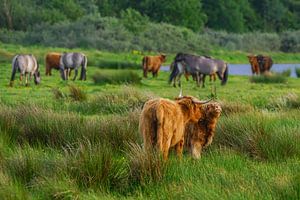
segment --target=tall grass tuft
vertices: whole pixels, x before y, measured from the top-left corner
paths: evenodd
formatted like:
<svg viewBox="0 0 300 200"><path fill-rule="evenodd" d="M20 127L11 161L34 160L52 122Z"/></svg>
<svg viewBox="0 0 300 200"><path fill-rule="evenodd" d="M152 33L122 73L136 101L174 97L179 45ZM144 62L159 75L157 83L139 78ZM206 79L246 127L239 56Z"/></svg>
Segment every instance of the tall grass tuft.
<svg viewBox="0 0 300 200"><path fill-rule="evenodd" d="M254 111L254 109L251 105L239 103L240 102L221 102L222 111L222 115L229 116L227 115L233 114L244 113Z"/></svg>
<svg viewBox="0 0 300 200"><path fill-rule="evenodd" d="M93 145L87 140L81 143L80 143L77 149L70 149L66 151L67 170L71 177L76 181L79 186L87 189L90 188L98 189L100 188L105 191L114 190L119 190L120 191L127 187L128 171L127 166L124 159L115 159L113 154L113 150L111 146L107 145Z"/></svg>
<svg viewBox="0 0 300 200"><path fill-rule="evenodd" d="M107 92L96 95L92 98L88 99L90 100L79 104L70 104L70 110L86 114L122 114L130 112L137 110L141 110L144 103L155 96L154 94L145 92L141 92L131 87L125 86L120 90L113 92Z"/></svg>
<svg viewBox="0 0 300 200"><path fill-rule="evenodd" d="M162 159L162 158L159 154L159 153L154 150L145 151L142 147L137 144L133 143L129 143L129 149L127 152L129 161L130 169L129 181L132 183L135 183L142 186L146 186L149 184L153 183L157 183L162 180L165 174L166 170L166 164Z"/></svg>
<svg viewBox="0 0 300 200"><path fill-rule="evenodd" d="M300 147L298 144L297 139L300 133L299 125L297 122L297 115L288 117L285 115L273 117L268 117L261 113L255 112L255 113L240 115L232 115L228 117L223 117L219 122L214 143L218 145L230 147L239 152L244 153L259 160L284 160L288 158L292 158L300 155ZM282 125L286 123L286 127Z"/></svg>
<svg viewBox="0 0 300 200"><path fill-rule="evenodd" d="M254 76L250 77L250 82L255 83L286 83L287 81L287 77L285 75L277 74L272 74L270 75L266 75Z"/></svg>
<svg viewBox="0 0 300 200"><path fill-rule="evenodd" d="M52 90L51 90L53 94L55 99L62 99L66 97L66 95L58 88L52 88Z"/></svg>
<svg viewBox="0 0 300 200"><path fill-rule="evenodd" d="M291 69L287 69L283 71L278 73L278 74L288 77L292 76L291 75Z"/></svg>
<svg viewBox="0 0 300 200"><path fill-rule="evenodd" d="M298 78L300 78L300 68L296 68L295 71Z"/></svg>
<svg viewBox="0 0 300 200"><path fill-rule="evenodd" d="M270 110L275 110L292 109L299 109L300 107L300 98L297 94L293 93L289 93L287 94L275 99L272 99L268 105L266 105L266 108Z"/></svg>
<svg viewBox="0 0 300 200"><path fill-rule="evenodd" d="M139 84L141 81L141 77L136 73L132 71L128 70L120 70L117 72L112 73L106 72L101 72L99 71L94 74L92 78L96 84L135 84Z"/></svg>
<svg viewBox="0 0 300 200"><path fill-rule="evenodd" d="M87 95L83 90L78 87L74 85L70 85L72 86L69 86L70 96L74 101L85 101L87 99Z"/></svg>

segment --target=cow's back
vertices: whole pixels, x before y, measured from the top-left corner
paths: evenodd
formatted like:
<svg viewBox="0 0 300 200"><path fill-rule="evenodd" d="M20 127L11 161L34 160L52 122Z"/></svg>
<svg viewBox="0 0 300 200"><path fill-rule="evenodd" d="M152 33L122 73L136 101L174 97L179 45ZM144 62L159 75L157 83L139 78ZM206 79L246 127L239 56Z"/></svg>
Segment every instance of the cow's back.
<svg viewBox="0 0 300 200"><path fill-rule="evenodd" d="M61 55L60 53L48 53L46 56L46 64L52 67L52 68L56 68L58 69L59 67Z"/></svg>

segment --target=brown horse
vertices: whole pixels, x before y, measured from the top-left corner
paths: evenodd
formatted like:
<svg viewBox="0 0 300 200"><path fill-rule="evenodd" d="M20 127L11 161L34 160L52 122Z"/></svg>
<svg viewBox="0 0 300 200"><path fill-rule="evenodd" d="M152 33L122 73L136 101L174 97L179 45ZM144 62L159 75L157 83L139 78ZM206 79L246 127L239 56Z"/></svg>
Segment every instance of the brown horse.
<svg viewBox="0 0 300 200"><path fill-rule="evenodd" d="M252 74L252 75L256 74L256 75L260 74L260 70L259 65L257 60L257 56L253 55L249 55L247 56L248 58L251 66Z"/></svg>
<svg viewBox="0 0 300 200"><path fill-rule="evenodd" d="M146 79L147 77L147 72L152 72L153 77L157 77L159 69L160 69L162 63L164 63L166 59L166 55L162 54L161 55L155 56L144 56L142 61L143 69L143 74Z"/></svg>
<svg viewBox="0 0 300 200"><path fill-rule="evenodd" d="M258 65L261 73L264 73L270 71L271 68L273 64L273 61L271 57L269 56L258 55L257 58Z"/></svg>

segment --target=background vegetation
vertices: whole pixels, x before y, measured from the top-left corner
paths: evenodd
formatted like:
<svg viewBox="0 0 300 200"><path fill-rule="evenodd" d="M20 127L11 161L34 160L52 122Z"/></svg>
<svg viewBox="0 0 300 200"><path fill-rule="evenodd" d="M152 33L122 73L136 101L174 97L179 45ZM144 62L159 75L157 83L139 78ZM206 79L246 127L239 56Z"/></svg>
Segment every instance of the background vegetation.
<svg viewBox="0 0 300 200"><path fill-rule="evenodd" d="M170 53L187 52L202 54L208 54L217 49L255 53L280 51L287 52L300 52L299 16L300 4L295 0L266 0L262 1L250 0L232 0L224 1L188 0L183 2L179 0L172 0L167 2L159 0L155 1L148 0L138 1L116 0L112 1L100 0L87 1L83 0L51 1L27 0L0 0L0 42L28 45L38 45L73 48L77 47L119 52L136 50L141 51L150 51Z"/></svg>

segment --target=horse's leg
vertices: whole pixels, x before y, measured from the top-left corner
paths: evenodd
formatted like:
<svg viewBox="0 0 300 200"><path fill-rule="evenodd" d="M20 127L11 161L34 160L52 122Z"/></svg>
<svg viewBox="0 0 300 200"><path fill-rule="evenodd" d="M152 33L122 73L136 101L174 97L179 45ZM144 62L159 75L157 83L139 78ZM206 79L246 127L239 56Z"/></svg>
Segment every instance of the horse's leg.
<svg viewBox="0 0 300 200"><path fill-rule="evenodd" d="M25 85L28 86L29 85L28 82L28 73L26 71L25 76Z"/></svg>
<svg viewBox="0 0 300 200"><path fill-rule="evenodd" d="M75 74L73 80L74 81L75 81L78 74L78 69L76 67L75 72Z"/></svg>
<svg viewBox="0 0 300 200"><path fill-rule="evenodd" d="M202 88L205 88L205 79L206 75L204 74L203 73L202 82Z"/></svg>
<svg viewBox="0 0 300 200"><path fill-rule="evenodd" d="M65 80L68 80L68 72L67 74L68 69L64 69L64 74Z"/></svg>

